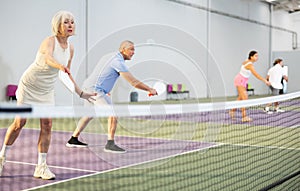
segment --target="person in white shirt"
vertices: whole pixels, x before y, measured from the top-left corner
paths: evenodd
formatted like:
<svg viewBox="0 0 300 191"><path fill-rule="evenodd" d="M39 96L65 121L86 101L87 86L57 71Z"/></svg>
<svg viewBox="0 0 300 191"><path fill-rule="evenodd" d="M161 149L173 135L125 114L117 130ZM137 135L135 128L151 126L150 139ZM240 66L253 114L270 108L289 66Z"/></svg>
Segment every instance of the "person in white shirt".
<svg viewBox="0 0 300 191"><path fill-rule="evenodd" d="M282 77L287 83L288 79L288 78L283 68L283 60L279 58L274 61L274 64L272 68L270 68L267 74L267 78L266 78L271 84L270 88L273 96L279 95L280 90L283 89L283 86L281 82L282 81ZM283 112L285 111L279 108L279 104L280 103L276 102L274 104L274 111L277 112ZM263 110L269 114L271 114L270 108L273 104L274 103L269 103Z"/></svg>

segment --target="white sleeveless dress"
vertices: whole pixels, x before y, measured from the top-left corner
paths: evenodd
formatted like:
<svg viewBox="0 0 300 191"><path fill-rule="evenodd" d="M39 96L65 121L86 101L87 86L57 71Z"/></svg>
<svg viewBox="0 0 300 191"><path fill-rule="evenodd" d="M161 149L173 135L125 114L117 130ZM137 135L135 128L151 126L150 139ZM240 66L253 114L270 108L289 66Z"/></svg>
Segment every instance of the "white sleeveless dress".
<svg viewBox="0 0 300 191"><path fill-rule="evenodd" d="M58 69L50 66L46 64L44 54L38 52L35 60L27 69L23 74L19 82L18 87L16 94L17 99L19 103L23 104L38 105L55 105L54 90L54 85L58 77ZM68 43L67 49L63 49L58 42L55 36L55 45L54 49L53 54L54 59L59 63L67 66L68 62L70 58L70 48Z"/></svg>

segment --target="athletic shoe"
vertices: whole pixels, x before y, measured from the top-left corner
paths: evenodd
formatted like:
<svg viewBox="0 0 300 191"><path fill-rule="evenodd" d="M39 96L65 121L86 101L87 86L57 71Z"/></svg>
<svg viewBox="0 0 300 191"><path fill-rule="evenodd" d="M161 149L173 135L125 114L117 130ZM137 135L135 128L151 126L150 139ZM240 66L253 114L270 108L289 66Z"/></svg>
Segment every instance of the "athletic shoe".
<svg viewBox="0 0 300 191"><path fill-rule="evenodd" d="M5 157L0 157L0 177L2 175L2 171L6 160L5 161Z"/></svg>
<svg viewBox="0 0 300 191"><path fill-rule="evenodd" d="M265 107L264 109L264 113L265 112L268 114L273 114L273 112L269 110L269 107Z"/></svg>
<svg viewBox="0 0 300 191"><path fill-rule="evenodd" d="M248 117L243 117L242 120L242 122L249 122L253 121L252 118Z"/></svg>
<svg viewBox="0 0 300 191"><path fill-rule="evenodd" d="M114 143L114 141L109 140L106 145L104 149L105 152L118 153L124 153L127 151L125 150L122 148L121 148Z"/></svg>
<svg viewBox="0 0 300 191"><path fill-rule="evenodd" d="M78 140L78 137L73 137L73 135L67 143L66 146L72 148L81 148L86 147L89 145Z"/></svg>
<svg viewBox="0 0 300 191"><path fill-rule="evenodd" d="M52 173L48 167L46 163L42 163L44 164L38 165L36 166L35 171L33 176L36 178L41 178L45 180L51 180L55 179L55 174Z"/></svg>
<svg viewBox="0 0 300 191"><path fill-rule="evenodd" d="M276 108L275 111L279 113L281 112L285 112L286 111L278 108Z"/></svg>

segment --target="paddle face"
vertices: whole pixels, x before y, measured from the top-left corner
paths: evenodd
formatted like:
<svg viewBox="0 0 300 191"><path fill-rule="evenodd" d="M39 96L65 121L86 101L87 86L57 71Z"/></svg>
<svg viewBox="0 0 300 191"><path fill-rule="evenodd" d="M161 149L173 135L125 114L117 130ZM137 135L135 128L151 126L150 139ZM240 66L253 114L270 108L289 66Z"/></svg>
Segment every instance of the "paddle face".
<svg viewBox="0 0 300 191"><path fill-rule="evenodd" d="M154 83L153 88L154 89L157 91L157 95L159 95L163 94L166 90L166 86L163 82L159 81L158 81ZM151 94L149 94L149 96L154 96Z"/></svg>
<svg viewBox="0 0 300 191"><path fill-rule="evenodd" d="M68 74L60 70L59 73L59 78L61 82L65 85L70 92L74 93L75 91L75 86L73 82L71 80Z"/></svg>
<svg viewBox="0 0 300 191"><path fill-rule="evenodd" d="M158 94L159 95L163 94L166 90L166 85L162 82L159 81L155 83L153 87L155 90L156 88L156 90Z"/></svg>

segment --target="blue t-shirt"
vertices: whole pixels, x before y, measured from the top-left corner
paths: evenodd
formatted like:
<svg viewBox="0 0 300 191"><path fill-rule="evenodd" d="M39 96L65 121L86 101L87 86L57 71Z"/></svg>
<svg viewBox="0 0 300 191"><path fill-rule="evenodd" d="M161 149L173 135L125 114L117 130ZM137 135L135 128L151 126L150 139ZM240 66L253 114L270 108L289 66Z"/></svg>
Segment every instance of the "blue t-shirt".
<svg viewBox="0 0 300 191"><path fill-rule="evenodd" d="M120 52L118 52L111 55L107 58L109 59L103 59L106 61L99 62L95 68L93 72L84 83L84 86L89 89L92 89L93 91L100 92L109 93L113 87L116 81L120 75L120 72L128 72L128 68L125 64L125 60Z"/></svg>

